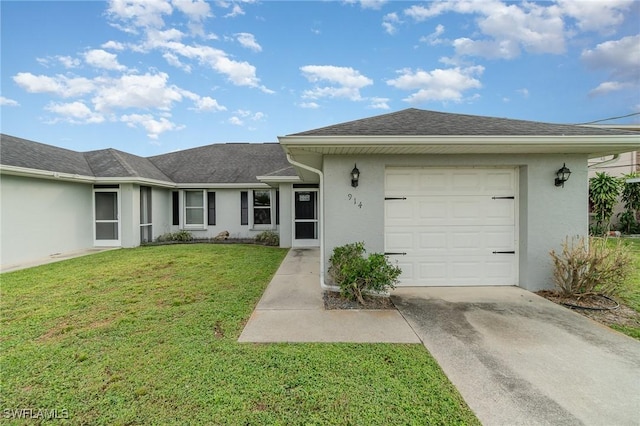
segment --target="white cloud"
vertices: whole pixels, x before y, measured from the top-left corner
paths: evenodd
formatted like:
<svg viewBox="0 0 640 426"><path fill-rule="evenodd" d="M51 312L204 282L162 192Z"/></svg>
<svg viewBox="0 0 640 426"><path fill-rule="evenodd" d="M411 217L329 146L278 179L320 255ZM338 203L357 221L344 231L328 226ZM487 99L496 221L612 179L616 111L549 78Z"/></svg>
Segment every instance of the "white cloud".
<svg viewBox="0 0 640 426"><path fill-rule="evenodd" d="M146 0L142 1L128 0L110 0L107 13L111 18L116 18L128 25L121 27L117 23L118 27L128 32L137 32L136 27L149 28L160 28L164 26L163 15L170 15L172 11L171 3L167 0Z"/></svg>
<svg viewBox="0 0 640 426"><path fill-rule="evenodd" d="M167 131L181 130L185 126L179 126L164 117L157 119L150 114L132 114L128 115L124 115L120 117L120 121L127 124L130 127L135 128L141 125L147 132L147 136L151 139L158 140L159 135Z"/></svg>
<svg viewBox="0 0 640 426"><path fill-rule="evenodd" d="M173 0L172 4L175 8L179 10L183 13L188 16L191 21L200 21L206 18L211 16L210 6L207 2L200 0Z"/></svg>
<svg viewBox="0 0 640 426"><path fill-rule="evenodd" d="M344 0L344 3L351 4L357 4L359 3L362 9L368 9L379 10L386 2L387 4L387 0Z"/></svg>
<svg viewBox="0 0 640 426"><path fill-rule="evenodd" d="M360 89L373 84L373 81L352 68L348 67L341 67L325 65L324 66L314 65L309 65L299 68L307 80L313 83L327 82L330 86L318 87L305 91L303 97L307 98L316 99L324 97L335 98L346 98L352 100L361 100Z"/></svg>
<svg viewBox="0 0 640 426"><path fill-rule="evenodd" d="M262 51L262 47L257 43L253 34L247 33L237 33L235 35L238 42L244 47L254 51L258 52Z"/></svg>
<svg viewBox="0 0 640 426"><path fill-rule="evenodd" d="M479 66L473 66L465 68L436 69L431 71L404 69L397 71L400 76L395 79L388 80L387 84L402 90L413 91L411 95L403 100L408 102L415 103L433 101L454 101L459 102L463 100L463 92L473 89L478 89L482 87L481 83L476 77L483 73L485 67Z"/></svg>
<svg viewBox="0 0 640 426"><path fill-rule="evenodd" d="M81 77L68 77L61 75L57 75L53 77L42 75L37 75L22 72L17 74L13 77L14 82L29 93L51 93L65 98L81 96L90 93L95 89L95 85L92 80Z"/></svg>
<svg viewBox="0 0 640 426"><path fill-rule="evenodd" d="M145 109L150 108L164 110L169 110L174 102L182 101L182 94L179 88L167 85L168 77L167 73L147 74L142 75L125 75L115 79L103 80L92 100L96 111L100 112L111 111L115 109L138 108Z"/></svg>
<svg viewBox="0 0 640 426"><path fill-rule="evenodd" d="M76 101L77 102L65 103L51 103L46 106L45 109L51 112L55 113L64 117L64 121L77 124L80 123L100 123L106 120L104 116L94 112L82 102Z"/></svg>
<svg viewBox="0 0 640 426"><path fill-rule="evenodd" d="M5 96L0 96L0 106L8 106L12 107L15 106L19 106L19 103L16 101L12 99L4 97Z"/></svg>
<svg viewBox="0 0 640 426"><path fill-rule="evenodd" d="M517 93L521 95L525 99L529 97L529 91L527 88L524 88L516 90Z"/></svg>
<svg viewBox="0 0 640 426"><path fill-rule="evenodd" d="M582 1L569 0L558 0L558 5L564 14L573 18L577 21L577 27L583 31L595 31L606 34L610 34L614 32L616 27L620 25L624 20L626 11L632 6L633 0Z"/></svg>
<svg viewBox="0 0 640 426"><path fill-rule="evenodd" d="M377 109L381 109L386 110L390 109L388 103L390 99L388 98L387 98L374 97L369 99L370 103L368 107L368 108Z"/></svg>
<svg viewBox="0 0 640 426"><path fill-rule="evenodd" d="M104 49L108 49L112 50L121 51L125 49L126 47L123 43L115 41L107 41L109 42L104 43L100 46Z"/></svg>
<svg viewBox="0 0 640 426"><path fill-rule="evenodd" d="M81 63L79 59L70 57L71 56L56 56L56 59L66 68L75 68L79 67Z"/></svg>
<svg viewBox="0 0 640 426"><path fill-rule="evenodd" d="M420 38L420 41L423 42L433 45L441 44L444 41L439 37L445 32L445 28L442 24L438 24L435 29L434 32L426 36Z"/></svg>
<svg viewBox="0 0 640 426"><path fill-rule="evenodd" d="M317 109L321 106L315 102L303 102L298 105L302 108L309 109Z"/></svg>
<svg viewBox="0 0 640 426"><path fill-rule="evenodd" d="M122 71L126 70L126 67L118 63L117 55L112 53L107 52L101 49L93 49L85 52L84 57L87 64L97 68L109 70Z"/></svg>
<svg viewBox="0 0 640 426"><path fill-rule="evenodd" d="M244 10L240 6L236 4L237 5L233 5L232 8L231 12L225 15L224 17L226 18L239 16L245 14Z"/></svg>
<svg viewBox="0 0 640 426"><path fill-rule="evenodd" d="M191 66L187 64L183 64L178 57L174 54L170 52L167 52L163 54L163 58L167 61L167 63L175 67L182 69L184 72L189 73L191 72Z"/></svg>
<svg viewBox="0 0 640 426"><path fill-rule="evenodd" d="M624 37L618 40L612 40L601 43L592 49L587 49L582 52L581 58L589 68L596 70L604 70L609 72L609 81L604 82L590 92L591 95L599 95L627 88L631 88L635 90L640 90L640 78L638 72L640 68L640 35Z"/></svg>
<svg viewBox="0 0 640 426"><path fill-rule="evenodd" d="M239 118L235 116L234 116L230 118L229 118L228 122L233 125L241 126L244 125L244 122Z"/></svg>
<svg viewBox="0 0 640 426"><path fill-rule="evenodd" d="M415 5L404 10L404 14L419 22L449 12L477 15L476 21L479 29L484 38L477 39L465 38L458 39L454 44L457 54L510 59L519 55L521 48L531 53L550 53L557 54L565 52L565 39L564 24L560 8L554 5L539 4L526 2L514 4L493 0L475 2L466 1L447 1L431 3L427 6Z"/></svg>
<svg viewBox="0 0 640 426"><path fill-rule="evenodd" d="M386 33L392 35L396 33L397 29L396 25L401 23L401 22L396 12L392 13L389 13L384 16L383 19L382 25Z"/></svg>
<svg viewBox="0 0 640 426"><path fill-rule="evenodd" d="M202 97L195 100L196 110L199 111L226 111L227 108L218 104L217 100L210 97Z"/></svg>

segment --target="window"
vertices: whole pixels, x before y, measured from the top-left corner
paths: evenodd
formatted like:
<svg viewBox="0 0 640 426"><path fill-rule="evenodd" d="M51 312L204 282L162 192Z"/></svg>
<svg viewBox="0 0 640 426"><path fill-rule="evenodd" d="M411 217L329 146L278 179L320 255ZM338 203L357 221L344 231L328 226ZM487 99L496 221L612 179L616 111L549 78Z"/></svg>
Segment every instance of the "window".
<svg viewBox="0 0 640 426"><path fill-rule="evenodd" d="M254 225L268 225L272 223L271 218L271 191L267 190L253 190L253 213Z"/></svg>
<svg viewBox="0 0 640 426"><path fill-rule="evenodd" d="M248 225L248 192L243 190L240 194L241 208L241 225Z"/></svg>
<svg viewBox="0 0 640 426"><path fill-rule="evenodd" d="M179 219L179 214L180 210L179 203L179 192L177 191L173 191L172 194L172 225L178 226L180 224Z"/></svg>
<svg viewBox="0 0 640 426"><path fill-rule="evenodd" d="M204 227L204 190L185 190L184 195L185 227Z"/></svg>
<svg viewBox="0 0 640 426"><path fill-rule="evenodd" d="M207 215L208 220L207 221L208 225L215 225L216 223L216 203L215 192L208 192L207 195L207 201L208 217Z"/></svg>
<svg viewBox="0 0 640 426"><path fill-rule="evenodd" d="M152 195L152 187L140 186L140 243L151 242L153 238L152 233L152 203L151 199Z"/></svg>

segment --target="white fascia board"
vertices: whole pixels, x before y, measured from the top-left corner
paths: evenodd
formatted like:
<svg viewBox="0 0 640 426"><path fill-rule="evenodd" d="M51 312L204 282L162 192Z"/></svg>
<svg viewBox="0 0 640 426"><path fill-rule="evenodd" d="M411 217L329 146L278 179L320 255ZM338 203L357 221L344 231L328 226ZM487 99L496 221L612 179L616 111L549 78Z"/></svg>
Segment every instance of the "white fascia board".
<svg viewBox="0 0 640 426"><path fill-rule="evenodd" d="M139 177L94 177L95 183L102 184L110 184L131 183L143 185L160 187L171 188L175 188L176 184L172 182L158 180L154 179Z"/></svg>
<svg viewBox="0 0 640 426"><path fill-rule="evenodd" d="M81 175L75 174L58 172L36 169L5 165L0 165L0 173L3 174L27 177L56 180L72 181L82 183L95 183L96 178L92 176Z"/></svg>
<svg viewBox="0 0 640 426"><path fill-rule="evenodd" d="M215 188L224 189L258 189L263 188L267 189L271 187L265 183L258 183L255 182L251 183L180 183L176 184L176 188L181 189L217 189Z"/></svg>
<svg viewBox="0 0 640 426"><path fill-rule="evenodd" d="M299 177L297 176L259 176L255 177L260 181L263 182L268 183L266 182L273 183L297 183L301 181Z"/></svg>

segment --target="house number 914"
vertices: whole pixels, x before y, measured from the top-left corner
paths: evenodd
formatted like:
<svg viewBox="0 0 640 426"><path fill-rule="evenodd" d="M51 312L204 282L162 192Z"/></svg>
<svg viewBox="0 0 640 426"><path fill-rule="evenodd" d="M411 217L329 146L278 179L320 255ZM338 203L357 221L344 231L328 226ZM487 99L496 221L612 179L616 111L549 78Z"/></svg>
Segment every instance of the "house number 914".
<svg viewBox="0 0 640 426"><path fill-rule="evenodd" d="M353 201L353 204L357 206L358 208L362 208L362 201L358 202L355 196L352 195L354 194L348 194L348 200Z"/></svg>

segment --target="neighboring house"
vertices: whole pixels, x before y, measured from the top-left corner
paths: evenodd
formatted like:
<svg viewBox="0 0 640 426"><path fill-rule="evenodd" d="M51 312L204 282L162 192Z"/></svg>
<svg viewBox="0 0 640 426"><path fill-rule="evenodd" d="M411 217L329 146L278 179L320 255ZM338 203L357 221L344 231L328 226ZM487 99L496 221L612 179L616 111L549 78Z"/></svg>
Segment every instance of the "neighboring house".
<svg viewBox="0 0 640 426"><path fill-rule="evenodd" d="M589 159L589 178L595 177L596 173L600 172L604 172L612 176L621 177L633 173L640 172L640 151L632 151L628 152ZM593 125L592 127L636 132L640 135L640 124L634 125ZM620 202L616 205L612 219L612 224L615 228L618 223L618 214L624 211L624 204ZM594 214L591 212L591 222L594 223Z"/></svg>
<svg viewBox="0 0 640 426"><path fill-rule="evenodd" d="M531 290L552 287L549 250L558 248L565 236L588 234L587 162L591 158L640 149L639 135L621 131L407 109L401 111L281 137L278 144L218 144L147 158L143 158L111 149L81 153L2 135L0 158L2 202L2 265L62 252L105 245L132 247L164 233L187 229L197 237L212 237L227 229L236 238L249 238L264 230L278 231L282 247L320 246L322 286L331 286L326 274L333 247L362 240L370 252L384 252L403 269L401 285L517 285ZM556 172L565 165L573 172L564 186L555 186ZM350 174L360 172L356 182Z"/></svg>

